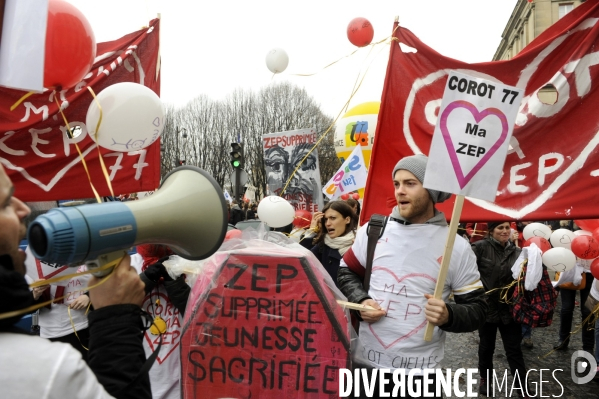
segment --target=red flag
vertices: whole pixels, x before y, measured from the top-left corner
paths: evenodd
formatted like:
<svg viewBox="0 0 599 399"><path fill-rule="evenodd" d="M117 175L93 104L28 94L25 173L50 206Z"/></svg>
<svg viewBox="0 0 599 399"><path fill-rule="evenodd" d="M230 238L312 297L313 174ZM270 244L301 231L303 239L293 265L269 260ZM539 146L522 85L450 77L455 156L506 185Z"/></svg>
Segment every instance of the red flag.
<svg viewBox="0 0 599 399"><path fill-rule="evenodd" d="M469 64L443 56L424 44L409 30L399 27L396 31L390 54L362 214L363 223L374 213L388 214L395 203L391 172L398 159L416 153L428 153L449 69L525 89L525 97L520 108L513 136L494 203L466 198L461 221L486 221L512 219L528 220L579 219L599 217L599 209L596 205L597 185L599 181L599 119L596 112L599 104L599 53L595 45L599 37L599 1L584 3L548 29L511 60ZM542 103L536 94L549 83L558 90L558 101L552 105ZM437 206L449 217L454 206L451 200Z"/></svg>
<svg viewBox="0 0 599 399"><path fill-rule="evenodd" d="M71 127L80 127L83 134L72 140L67 139L65 124L59 111L52 91L31 95L12 111L10 109L26 92L0 88L0 161L17 188L16 195L23 201L42 201L94 197L74 142L76 142L84 155L94 185L101 195L110 195L100 164L95 144L87 133L85 121L88 108L93 99L86 86L91 86L96 94L106 87L119 82L130 82L141 83L160 95L160 77L156 76L159 44L158 33L160 20L152 20L149 27L129 34L115 41L98 44L96 60L90 73L76 86L55 94ZM101 148L115 194L149 191L158 187L160 179L160 145L158 141L152 145L142 150L126 153L117 153Z"/></svg>

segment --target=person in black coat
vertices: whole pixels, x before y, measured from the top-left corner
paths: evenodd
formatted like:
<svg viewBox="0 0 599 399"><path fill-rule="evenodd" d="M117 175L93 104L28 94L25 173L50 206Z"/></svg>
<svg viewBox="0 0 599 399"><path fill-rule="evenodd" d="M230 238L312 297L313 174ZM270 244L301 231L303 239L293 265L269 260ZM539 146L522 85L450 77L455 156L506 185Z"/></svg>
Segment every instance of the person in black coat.
<svg viewBox="0 0 599 399"><path fill-rule="evenodd" d="M344 201L331 201L323 208L323 212L318 212L314 214L311 225L311 230L318 230L312 242L311 252L317 257L337 285L337 273L341 259L345 253L353 244L358 223L358 219L352 208Z"/></svg>
<svg viewBox="0 0 599 399"><path fill-rule="evenodd" d="M521 250L512 242L517 239L517 232L513 235L509 222L487 222L488 232L485 238L472 244L472 248L477 258L477 263L482 283L486 291L496 290L487 294L488 311L485 323L479 329L480 340L478 353L479 359L479 372L481 376L479 394L487 395L488 383L492 380L493 360L497 331L499 331L501 335L511 373L515 376L516 370L521 381L525 380L527 370L525 364L521 347L522 333L521 325L513 320L510 306L500 300L500 288L507 286L514 281L511 269L520 254ZM521 387L518 383L513 386Z"/></svg>

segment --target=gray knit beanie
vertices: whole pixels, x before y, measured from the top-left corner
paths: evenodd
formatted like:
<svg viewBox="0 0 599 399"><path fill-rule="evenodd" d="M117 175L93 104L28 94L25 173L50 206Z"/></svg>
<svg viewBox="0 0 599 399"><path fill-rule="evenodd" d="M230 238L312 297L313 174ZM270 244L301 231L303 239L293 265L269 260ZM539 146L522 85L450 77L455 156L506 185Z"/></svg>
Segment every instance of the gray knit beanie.
<svg viewBox="0 0 599 399"><path fill-rule="evenodd" d="M425 174L428 158L428 157L422 154L405 157L398 162L393 169L392 178L393 179L397 170L406 170L410 172L422 183L424 182ZM427 189L434 203L440 203L450 198L451 194L431 189Z"/></svg>

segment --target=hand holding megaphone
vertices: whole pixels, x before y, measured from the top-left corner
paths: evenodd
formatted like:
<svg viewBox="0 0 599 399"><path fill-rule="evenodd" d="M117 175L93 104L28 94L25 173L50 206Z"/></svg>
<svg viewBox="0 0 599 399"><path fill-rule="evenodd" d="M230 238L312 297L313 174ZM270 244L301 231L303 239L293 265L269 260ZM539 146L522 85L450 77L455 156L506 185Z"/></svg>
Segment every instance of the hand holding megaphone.
<svg viewBox="0 0 599 399"><path fill-rule="evenodd" d="M54 209L34 220L28 228L28 239L33 255L44 262L78 266L85 262L92 268L97 268L106 263L120 259L124 250L139 244L148 243L168 245L177 255L190 260L201 260L213 254L222 244L227 230L228 214L222 189L208 173L194 166L184 166L174 170L166 176L158 191L151 196L141 200L126 202L112 202Z"/></svg>

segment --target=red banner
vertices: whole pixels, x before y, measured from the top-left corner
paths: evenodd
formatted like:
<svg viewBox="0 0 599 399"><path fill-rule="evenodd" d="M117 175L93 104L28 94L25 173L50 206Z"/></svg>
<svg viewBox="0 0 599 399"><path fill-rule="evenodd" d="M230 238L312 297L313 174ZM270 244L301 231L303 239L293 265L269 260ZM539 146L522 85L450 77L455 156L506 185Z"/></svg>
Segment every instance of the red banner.
<svg viewBox="0 0 599 399"><path fill-rule="evenodd" d="M10 108L26 93L0 87L0 161L15 185L17 197L25 201L42 201L94 197L93 193L75 144L79 145L91 174L91 180L101 195L110 195L101 167L95 143L89 136L85 122L87 111L93 98L86 86L91 87L96 94L108 86L121 82L141 83L160 95L160 78L157 74L157 67L159 48L159 20L153 20L149 27L127 35L115 41L98 44L96 60L90 73L74 87L56 92L52 91L31 95L11 112ZM101 149L102 156L107 167L112 186L116 194L153 190L160 184L160 145L158 141L145 149L124 153ZM71 127L79 127L82 134L72 139L67 137L65 124L55 100L56 96Z"/></svg>
<svg viewBox="0 0 599 399"><path fill-rule="evenodd" d="M599 181L599 119L597 112L599 105L599 50L595 49L599 38L599 1L588 1L574 10L544 32L511 60L473 64L467 64L441 55L423 43L409 30L399 27L392 42L362 214L362 222L367 221L373 213L389 214L392 207L396 205L391 174L394 166L402 157L418 153L428 154L448 73L452 70L525 89L525 96L520 107L513 135L494 203L466 198L461 221L586 219L599 216L595 198ZM537 94L549 83L557 90L557 101L551 105L541 102ZM437 206L449 217L453 208L453 199Z"/></svg>
<svg viewBox="0 0 599 399"><path fill-rule="evenodd" d="M186 312L181 343L181 384L184 398L307 398L323 398L338 397L339 383L339 368L349 368L349 323L345 313L337 303L331 292L322 282L324 269L313 266L304 258L282 253L273 256L253 255L245 251L213 257L213 263L205 266L199 279L194 286Z"/></svg>

